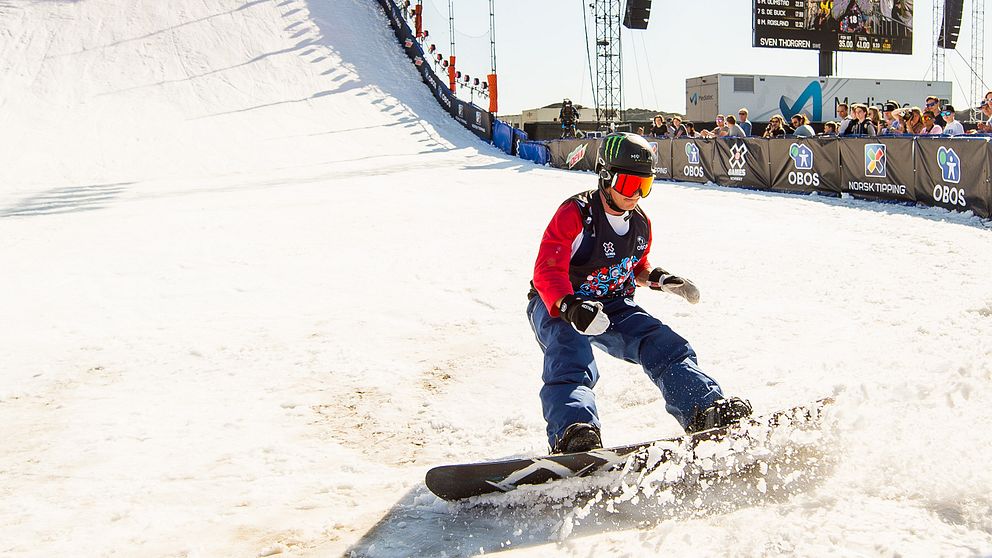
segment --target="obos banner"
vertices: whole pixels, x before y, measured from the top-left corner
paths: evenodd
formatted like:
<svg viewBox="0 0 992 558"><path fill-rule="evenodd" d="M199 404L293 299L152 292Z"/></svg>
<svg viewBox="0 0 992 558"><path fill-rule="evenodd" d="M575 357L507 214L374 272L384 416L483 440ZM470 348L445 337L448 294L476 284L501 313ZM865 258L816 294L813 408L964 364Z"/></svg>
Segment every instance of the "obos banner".
<svg viewBox="0 0 992 558"><path fill-rule="evenodd" d="M918 138L916 149L916 197L920 203L961 211L971 211L982 217L990 217L989 142L983 138L966 139L960 138Z"/></svg>
<svg viewBox="0 0 992 558"><path fill-rule="evenodd" d="M797 192L831 192L840 193L840 178L838 140L834 138L777 138L768 140L767 146L770 162L770 186L773 190Z"/></svg>
<svg viewBox="0 0 992 558"><path fill-rule="evenodd" d="M714 165L710 167L714 178L714 182L724 186L739 186L764 189L769 187L768 173L767 140L757 139L729 138L715 139Z"/></svg>
<svg viewBox="0 0 992 558"><path fill-rule="evenodd" d="M914 149L914 138L843 138L839 143L841 166L841 190L852 195L865 198L915 202Z"/></svg>
<svg viewBox="0 0 992 558"><path fill-rule="evenodd" d="M714 156L714 140L706 139L684 139L680 138L671 140L671 175L674 180L704 183L713 180L712 174L710 172Z"/></svg>
<svg viewBox="0 0 992 558"><path fill-rule="evenodd" d="M551 166L571 170L595 171L596 158L598 154L600 139L566 139L564 140L553 140L548 143Z"/></svg>

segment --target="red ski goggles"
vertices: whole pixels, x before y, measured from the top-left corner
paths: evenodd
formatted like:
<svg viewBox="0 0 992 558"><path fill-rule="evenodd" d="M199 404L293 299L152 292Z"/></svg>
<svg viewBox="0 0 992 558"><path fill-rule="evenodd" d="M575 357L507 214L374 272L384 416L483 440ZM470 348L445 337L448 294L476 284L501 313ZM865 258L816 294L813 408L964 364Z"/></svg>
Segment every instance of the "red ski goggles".
<svg viewBox="0 0 992 558"><path fill-rule="evenodd" d="M645 177L622 173L613 174L612 181L612 188L625 197L633 197L639 192L641 197L647 197L651 190L654 178L653 176L649 176Z"/></svg>

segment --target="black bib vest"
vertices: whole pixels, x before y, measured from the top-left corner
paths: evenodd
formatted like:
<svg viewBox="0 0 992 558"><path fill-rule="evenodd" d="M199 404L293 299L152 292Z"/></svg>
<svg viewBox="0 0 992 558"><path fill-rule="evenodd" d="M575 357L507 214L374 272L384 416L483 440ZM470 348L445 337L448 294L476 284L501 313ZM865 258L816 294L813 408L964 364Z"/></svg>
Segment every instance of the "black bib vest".
<svg viewBox="0 0 992 558"><path fill-rule="evenodd" d="M566 203L578 203L583 223L583 239L570 261L569 278L574 291L577 295L587 298L606 298L633 296L636 286L633 268L644 257L650 233L648 221L640 207L636 207L629 215L629 229L625 235L618 235L609 222L598 189L572 196Z"/></svg>

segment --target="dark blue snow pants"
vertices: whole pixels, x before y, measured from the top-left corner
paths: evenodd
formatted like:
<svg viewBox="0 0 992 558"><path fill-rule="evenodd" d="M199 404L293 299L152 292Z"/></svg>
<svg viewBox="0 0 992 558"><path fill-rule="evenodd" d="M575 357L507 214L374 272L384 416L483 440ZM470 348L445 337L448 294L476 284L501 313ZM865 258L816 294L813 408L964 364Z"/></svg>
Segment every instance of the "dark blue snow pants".
<svg viewBox="0 0 992 558"><path fill-rule="evenodd" d="M544 385L540 393L550 446L553 447L568 426L575 423L589 423L600 427L593 390L599 375L592 351L593 345L613 356L642 366L645 373L660 389L668 410L685 429L698 409L704 409L723 396L718 383L698 369L696 354L686 340L638 306L629 298L618 298L601 302L612 323L607 331L597 336L581 335L564 319L552 318L540 297L536 296L529 301L527 312L533 330L544 354L543 379Z"/></svg>

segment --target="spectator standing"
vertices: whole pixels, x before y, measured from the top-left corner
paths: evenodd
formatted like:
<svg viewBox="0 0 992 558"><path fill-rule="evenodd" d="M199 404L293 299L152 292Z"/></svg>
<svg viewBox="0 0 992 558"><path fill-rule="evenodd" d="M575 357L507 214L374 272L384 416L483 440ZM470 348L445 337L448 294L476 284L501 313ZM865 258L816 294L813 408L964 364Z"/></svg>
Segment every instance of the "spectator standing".
<svg viewBox="0 0 992 558"><path fill-rule="evenodd" d="M848 112L848 103L838 103L836 109L836 114L840 120L838 126L838 135L845 135L847 128L851 123Z"/></svg>
<svg viewBox="0 0 992 558"><path fill-rule="evenodd" d="M975 130L978 133L992 133L992 100L990 100L990 96L992 96L992 91L988 92L986 97L977 108L982 111L985 121L983 122L979 122Z"/></svg>
<svg viewBox="0 0 992 558"><path fill-rule="evenodd" d="M900 109L899 113L904 135L919 135L923 133L922 110L918 107Z"/></svg>
<svg viewBox="0 0 992 558"><path fill-rule="evenodd" d="M725 137L747 137L747 135L741 127L737 122L736 118L732 115L726 115L726 132Z"/></svg>
<svg viewBox="0 0 992 558"><path fill-rule="evenodd" d="M899 108L898 104L893 101L887 101L883 107L883 115L886 126L885 129L879 134L890 135L898 135L902 133L901 122L894 112L898 110Z"/></svg>
<svg viewBox="0 0 992 558"><path fill-rule="evenodd" d="M713 129L710 133L710 137L719 137L725 134L725 126L726 124L724 115L718 114L715 120L715 125Z"/></svg>
<svg viewBox="0 0 992 558"><path fill-rule="evenodd" d="M658 137L668 137L668 129L663 116L659 114L653 117L653 121L648 131L648 135Z"/></svg>
<svg viewBox="0 0 992 558"><path fill-rule="evenodd" d="M934 123L938 126L942 128L946 123L940 114L942 112L940 99L935 96L928 96L925 101L924 112L930 114L933 118Z"/></svg>
<svg viewBox="0 0 992 558"><path fill-rule="evenodd" d="M784 120L782 116L776 114L769 119L769 123L761 137L767 138L784 137L785 133L784 126Z"/></svg>
<svg viewBox="0 0 992 558"><path fill-rule="evenodd" d="M868 108L868 120L870 120L875 128L877 135L883 135L887 123L882 117L880 109L878 107L870 106Z"/></svg>
<svg viewBox="0 0 992 558"><path fill-rule="evenodd" d="M946 123L943 129L943 133L946 135L953 136L963 135L965 133L962 124L956 120L955 108L949 104L943 106L941 114Z"/></svg>
<svg viewBox="0 0 992 558"><path fill-rule="evenodd" d="M686 133L686 129L682 122L681 117L676 116L672 118L672 125L673 129L672 133L672 137L676 138L680 137L684 137Z"/></svg>
<svg viewBox="0 0 992 558"><path fill-rule="evenodd" d="M829 121L824 124L824 132L820 135L823 137L837 137L838 123L834 121Z"/></svg>
<svg viewBox="0 0 992 558"><path fill-rule="evenodd" d="M739 111L738 115L739 119L739 125L748 137L752 135L752 123L748 120L749 114L748 109L742 107Z"/></svg>
<svg viewBox="0 0 992 558"><path fill-rule="evenodd" d="M854 118L846 129L841 135L846 136L866 136L873 137L877 135L876 129L870 120L868 120L868 109L866 105L862 104L854 104L852 108Z"/></svg>
<svg viewBox="0 0 992 558"><path fill-rule="evenodd" d="M685 122L684 126L686 130L686 137L695 138L700 138L700 133L695 130L693 122Z"/></svg>
<svg viewBox="0 0 992 558"><path fill-rule="evenodd" d="M922 134L927 135L939 135L943 133L943 127L936 123L935 118L930 112L923 112L922 119L924 125Z"/></svg>
<svg viewBox="0 0 992 558"><path fill-rule="evenodd" d="M816 134L812 127L809 125L808 120L805 114L800 113L793 116L791 122L794 129L793 135L798 138L803 137L814 137Z"/></svg>

